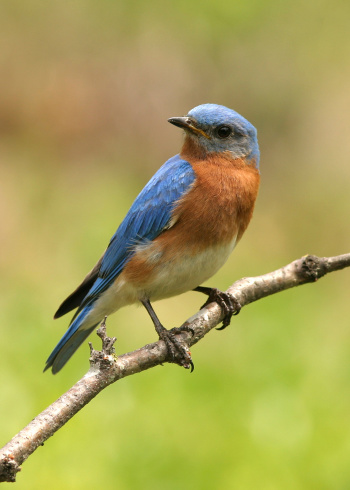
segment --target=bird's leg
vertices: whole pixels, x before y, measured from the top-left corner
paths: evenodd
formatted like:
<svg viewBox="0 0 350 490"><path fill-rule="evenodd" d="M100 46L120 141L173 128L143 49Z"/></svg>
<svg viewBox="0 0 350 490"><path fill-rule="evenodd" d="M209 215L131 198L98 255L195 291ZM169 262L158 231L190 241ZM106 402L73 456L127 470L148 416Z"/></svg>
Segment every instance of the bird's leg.
<svg viewBox="0 0 350 490"><path fill-rule="evenodd" d="M208 295L208 300L200 307L202 308L215 301L221 308L224 314L223 322L221 327L216 330L222 330L227 327L230 323L231 319L233 315L237 315L241 310L241 306L239 302L232 296L215 288L199 286L193 290Z"/></svg>
<svg viewBox="0 0 350 490"><path fill-rule="evenodd" d="M188 369L190 368L192 373L194 366L190 353L176 337L176 334L186 331L194 333L193 329L185 325L181 327L175 328L168 330L162 325L155 312L149 300L140 300L153 321L155 329L159 337L159 339L165 342L171 361L180 365Z"/></svg>

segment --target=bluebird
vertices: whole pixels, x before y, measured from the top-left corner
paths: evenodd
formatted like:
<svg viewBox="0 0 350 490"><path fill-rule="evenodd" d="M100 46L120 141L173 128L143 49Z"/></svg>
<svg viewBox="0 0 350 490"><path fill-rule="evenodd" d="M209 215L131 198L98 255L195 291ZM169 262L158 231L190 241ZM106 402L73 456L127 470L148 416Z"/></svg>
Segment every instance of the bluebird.
<svg viewBox="0 0 350 490"><path fill-rule="evenodd" d="M223 327L229 324L232 314L240 307L217 289L200 286L221 268L242 236L251 219L259 186L259 151L256 128L235 111L223 106L214 104L204 104L194 108L184 117L172 117L168 121L184 130L185 136L181 152L167 161L154 175L137 197L110 242L104 254L78 287L59 307L54 318L58 318L72 310L77 309L68 329L47 360L45 370L52 367L52 374L57 373L104 318L124 306L141 302L153 321L158 337L166 342L170 359L188 368L193 365L189 354L181 350L174 334L178 329L167 330L161 323L152 306L152 302L193 290L205 293L210 301L216 300L225 311Z"/></svg>

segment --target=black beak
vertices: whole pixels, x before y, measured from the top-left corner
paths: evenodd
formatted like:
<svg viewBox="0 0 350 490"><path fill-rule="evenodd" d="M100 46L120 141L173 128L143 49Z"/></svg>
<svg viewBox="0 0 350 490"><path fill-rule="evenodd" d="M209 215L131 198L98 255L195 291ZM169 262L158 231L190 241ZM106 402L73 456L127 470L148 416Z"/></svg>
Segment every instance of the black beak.
<svg viewBox="0 0 350 490"><path fill-rule="evenodd" d="M196 121L193 119L189 117L173 117L168 119L169 120L167 121L176 126L186 130L189 130L194 133L200 134L204 136L208 139L210 139L210 135L209 137L204 131L199 128L196 127Z"/></svg>
<svg viewBox="0 0 350 490"><path fill-rule="evenodd" d="M189 129L192 125L192 121L190 118L186 117L173 117L168 119L168 122L178 127L185 129Z"/></svg>

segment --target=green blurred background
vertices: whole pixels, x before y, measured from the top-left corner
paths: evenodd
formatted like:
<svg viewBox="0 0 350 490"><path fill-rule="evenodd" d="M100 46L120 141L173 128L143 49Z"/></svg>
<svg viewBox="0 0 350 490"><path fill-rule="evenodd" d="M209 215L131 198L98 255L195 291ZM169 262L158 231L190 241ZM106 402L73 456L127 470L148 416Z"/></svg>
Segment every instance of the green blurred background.
<svg viewBox="0 0 350 490"><path fill-rule="evenodd" d="M168 117L186 114L193 106L210 101L237 109L258 128L261 151L262 186L252 224L230 260L209 283L223 289L242 276L258 275L277 268L305 254L335 255L349 251L350 119L350 41L348 0L183 1L91 1L53 2L9 0L1 3L0 28L0 203L1 207L0 244L0 346L0 432L2 445L86 372L88 365L88 348L85 344L59 375L41 374L45 360L67 327L69 317L52 322L53 312L96 262L138 192L162 163L180 149L181 133L166 122ZM18 476L17 489L178 489L350 489L350 373L349 270L329 275L320 282L265 299L246 308L225 332L213 332L192 350L196 368L193 374L169 364L126 379L108 388L32 456ZM123 353L155 340L155 333L146 312L131 306L115 314L108 322L109 332L118 336L117 353ZM204 298L194 292L156 304L158 314L167 327L177 326L197 310Z"/></svg>

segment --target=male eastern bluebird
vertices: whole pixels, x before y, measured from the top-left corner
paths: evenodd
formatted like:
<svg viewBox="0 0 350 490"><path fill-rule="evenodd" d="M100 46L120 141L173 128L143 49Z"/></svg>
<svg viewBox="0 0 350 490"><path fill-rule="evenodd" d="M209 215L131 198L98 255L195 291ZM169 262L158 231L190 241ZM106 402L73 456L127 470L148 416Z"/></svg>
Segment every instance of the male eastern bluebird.
<svg viewBox="0 0 350 490"><path fill-rule="evenodd" d="M159 338L165 341L172 361L182 353L173 331L165 330L154 311L151 302L193 290L208 294L210 301L216 300L224 309L225 315L223 326L228 325L232 315L238 308L225 294L213 288L199 286L221 268L246 229L252 216L259 185L259 151L256 128L238 113L226 107L214 104L203 104L191 110L186 117L170 117L169 122L183 129L186 134L181 153L169 159L155 174L137 197L123 221L112 238L104 254L80 285L61 305L55 315L57 318L78 307L69 327L47 360L45 370L51 367L54 374L58 372L104 317L129 304L140 302L144 305L152 320ZM179 363L185 367L193 366L190 356L182 351L183 360Z"/></svg>

